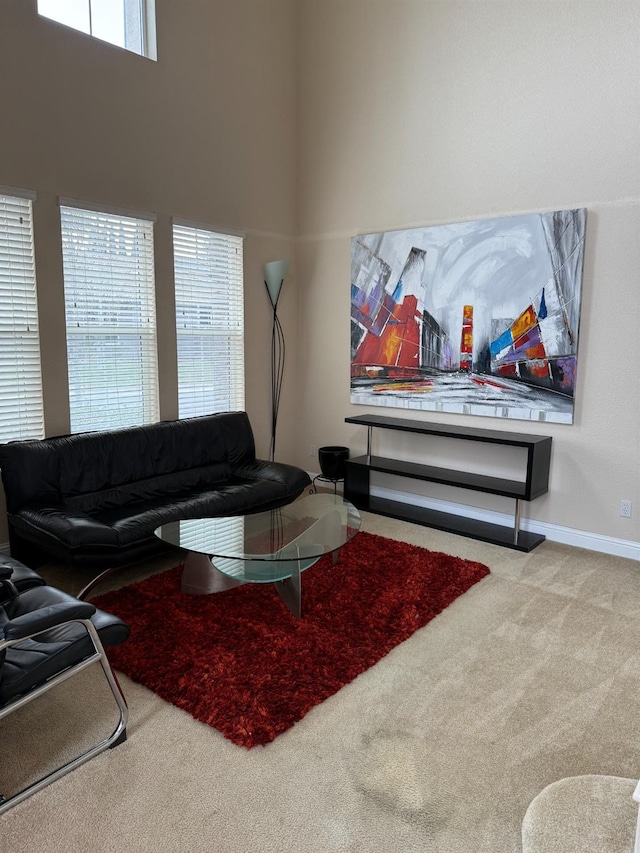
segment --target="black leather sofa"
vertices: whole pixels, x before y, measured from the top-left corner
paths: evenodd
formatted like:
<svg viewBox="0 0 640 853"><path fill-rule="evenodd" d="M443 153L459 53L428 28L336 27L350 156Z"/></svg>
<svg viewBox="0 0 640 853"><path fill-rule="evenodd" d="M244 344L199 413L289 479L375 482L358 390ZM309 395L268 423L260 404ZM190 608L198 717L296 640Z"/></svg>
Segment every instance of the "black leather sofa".
<svg viewBox="0 0 640 853"><path fill-rule="evenodd" d="M37 441L19 441L0 445L0 469L6 497L11 555L33 567L52 559L83 568L105 569L122 566L153 555L167 547L152 533L159 525L176 519L245 514L283 506L298 497L311 482L305 471L290 465L256 459L253 432L246 412L231 412L105 432L95 432L53 437Z"/></svg>

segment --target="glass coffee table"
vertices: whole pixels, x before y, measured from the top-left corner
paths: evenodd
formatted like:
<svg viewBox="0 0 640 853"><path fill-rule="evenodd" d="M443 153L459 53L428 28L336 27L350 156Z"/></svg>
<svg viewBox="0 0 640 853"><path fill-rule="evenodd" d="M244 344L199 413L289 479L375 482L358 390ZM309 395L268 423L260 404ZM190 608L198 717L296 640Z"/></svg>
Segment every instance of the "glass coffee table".
<svg viewBox="0 0 640 853"><path fill-rule="evenodd" d="M340 548L355 536L360 528L360 515L352 504L333 494L312 494L278 509L248 515L180 520L165 524L155 530L155 535L164 541L187 551L181 586L182 592L193 594L211 594L247 583L272 583L292 613L301 618L301 574L324 555L332 553L334 565L338 560Z"/></svg>

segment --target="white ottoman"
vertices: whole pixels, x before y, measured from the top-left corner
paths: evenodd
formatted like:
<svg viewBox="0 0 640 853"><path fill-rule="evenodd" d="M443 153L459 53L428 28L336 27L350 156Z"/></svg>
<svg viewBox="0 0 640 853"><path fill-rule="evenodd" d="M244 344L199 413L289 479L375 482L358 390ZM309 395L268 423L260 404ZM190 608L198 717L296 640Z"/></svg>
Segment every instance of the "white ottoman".
<svg viewBox="0 0 640 853"><path fill-rule="evenodd" d="M597 774L563 778L547 786L533 800L527 810L522 825L523 853L633 853L638 813L638 806L632 797L638 780Z"/></svg>

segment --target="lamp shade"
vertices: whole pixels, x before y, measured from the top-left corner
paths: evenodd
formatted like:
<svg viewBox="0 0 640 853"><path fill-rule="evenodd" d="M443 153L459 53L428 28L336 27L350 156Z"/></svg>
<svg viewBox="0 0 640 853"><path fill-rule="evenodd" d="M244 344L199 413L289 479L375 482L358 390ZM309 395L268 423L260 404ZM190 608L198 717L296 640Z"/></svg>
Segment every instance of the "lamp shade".
<svg viewBox="0 0 640 853"><path fill-rule="evenodd" d="M286 260L267 262L264 266L264 277L270 300L274 308L277 303L283 281L288 271L290 262Z"/></svg>

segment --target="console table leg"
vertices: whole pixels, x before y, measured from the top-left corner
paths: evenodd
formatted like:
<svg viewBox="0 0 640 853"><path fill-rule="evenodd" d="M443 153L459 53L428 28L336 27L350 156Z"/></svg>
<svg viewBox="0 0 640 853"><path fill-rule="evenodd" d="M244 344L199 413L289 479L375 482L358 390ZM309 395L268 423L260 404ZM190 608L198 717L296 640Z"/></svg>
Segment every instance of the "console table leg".
<svg viewBox="0 0 640 853"><path fill-rule="evenodd" d="M517 544L518 542L520 528L521 514L521 510L520 501L517 497L515 500L514 533L514 544Z"/></svg>

